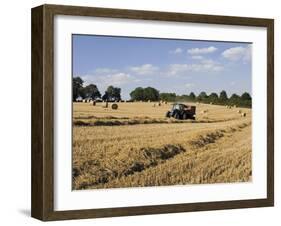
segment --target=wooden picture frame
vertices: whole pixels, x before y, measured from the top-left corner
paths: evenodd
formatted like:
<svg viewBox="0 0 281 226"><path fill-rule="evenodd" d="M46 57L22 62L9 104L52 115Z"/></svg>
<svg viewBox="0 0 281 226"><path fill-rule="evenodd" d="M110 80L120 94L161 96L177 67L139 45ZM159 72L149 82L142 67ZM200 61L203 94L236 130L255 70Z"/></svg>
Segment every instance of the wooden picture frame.
<svg viewBox="0 0 281 226"><path fill-rule="evenodd" d="M143 11L119 9L99 8L53 5L43 5L32 9L32 118L32 191L31 213L32 217L45 221L58 220L90 218L108 217L151 214L157 214L181 212L244 208L274 206L274 23L273 19L250 18L240 17L220 16L178 13ZM233 25L263 27L267 29L267 161L267 198L263 199L255 199L232 201L225 201L194 203L183 203L164 205L145 206L114 208L88 209L81 209L65 211L54 211L54 140L53 136L54 132L54 69L54 15L63 15L97 17L120 18L161 21L199 23L225 25Z"/></svg>

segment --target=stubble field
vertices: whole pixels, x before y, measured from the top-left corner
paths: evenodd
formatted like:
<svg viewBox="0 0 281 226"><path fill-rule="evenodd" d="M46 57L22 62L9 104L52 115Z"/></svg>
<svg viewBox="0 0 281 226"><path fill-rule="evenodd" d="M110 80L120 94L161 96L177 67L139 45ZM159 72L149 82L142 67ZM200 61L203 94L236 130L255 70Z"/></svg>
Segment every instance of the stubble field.
<svg viewBox="0 0 281 226"><path fill-rule="evenodd" d="M241 108L229 108L222 106L203 104L196 104L196 120L178 120L165 118L165 113L171 108L171 104L157 104L146 102L136 102L132 103L118 103L118 110L111 110L111 103L107 109L102 102L95 105L91 103L73 103L73 189L78 190L83 189L151 186L214 183L242 182L251 181L252 170L251 161L251 144L251 109ZM241 113L247 114L241 117Z"/></svg>

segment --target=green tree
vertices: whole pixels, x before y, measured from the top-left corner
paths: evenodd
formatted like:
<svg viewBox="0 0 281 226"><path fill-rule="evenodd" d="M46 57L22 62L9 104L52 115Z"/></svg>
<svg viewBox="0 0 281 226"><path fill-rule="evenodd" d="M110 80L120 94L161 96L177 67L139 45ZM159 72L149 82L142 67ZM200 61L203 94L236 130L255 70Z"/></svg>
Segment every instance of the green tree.
<svg viewBox="0 0 281 226"><path fill-rule="evenodd" d="M198 95L197 100L201 102L202 100L202 102L207 101L205 100L209 97L208 96L205 91L203 91Z"/></svg>
<svg viewBox="0 0 281 226"><path fill-rule="evenodd" d="M219 98L217 94L218 93L214 93L214 92L210 94L208 98L209 101L213 103L217 103Z"/></svg>
<svg viewBox="0 0 281 226"><path fill-rule="evenodd" d="M113 99L116 101L120 101L121 99L121 88L115 87L114 86L113 93Z"/></svg>
<svg viewBox="0 0 281 226"><path fill-rule="evenodd" d="M132 100L141 101L149 101L147 100L154 101L158 101L159 99L159 91L152 87L148 87L144 88L140 87L138 87L130 93L131 98Z"/></svg>
<svg viewBox="0 0 281 226"><path fill-rule="evenodd" d="M232 100L239 100L240 98L240 96L234 93L234 95L233 93L229 99Z"/></svg>
<svg viewBox="0 0 281 226"><path fill-rule="evenodd" d="M111 101L112 101L114 93L114 87L112 86L108 86L106 91L108 96L108 100Z"/></svg>
<svg viewBox="0 0 281 226"><path fill-rule="evenodd" d="M138 101L143 100L144 96L144 89L142 87L138 87L130 93L131 99L134 100Z"/></svg>
<svg viewBox="0 0 281 226"><path fill-rule="evenodd" d="M252 99L250 94L246 92L241 95L240 105L244 107L250 107L248 108L252 107Z"/></svg>
<svg viewBox="0 0 281 226"><path fill-rule="evenodd" d="M245 92L241 95L241 99L244 100L251 100L252 99L249 93Z"/></svg>
<svg viewBox="0 0 281 226"><path fill-rule="evenodd" d="M121 100L121 88L116 87L112 86L108 86L108 87L104 95L103 96L103 100L112 101L117 101Z"/></svg>
<svg viewBox="0 0 281 226"><path fill-rule="evenodd" d="M144 94L143 99L143 101L149 101L147 100L154 101L158 101L159 99L159 91L152 87L147 87L144 89L143 96Z"/></svg>
<svg viewBox="0 0 281 226"><path fill-rule="evenodd" d="M174 93L160 93L159 97L160 97L161 100L165 101L174 102L176 98L176 94Z"/></svg>
<svg viewBox="0 0 281 226"><path fill-rule="evenodd" d="M75 101L79 96L84 97L83 89L83 85L84 81L79 77L73 77L72 81L73 95L73 101Z"/></svg>
<svg viewBox="0 0 281 226"><path fill-rule="evenodd" d="M196 96L192 91L189 95L190 100L195 100L196 98Z"/></svg>
<svg viewBox="0 0 281 226"><path fill-rule="evenodd" d="M241 100L240 96L234 93L235 94L232 94L228 101L229 104L232 105L240 106L241 102Z"/></svg>
<svg viewBox="0 0 281 226"><path fill-rule="evenodd" d="M219 97L219 101L224 104L228 101L228 97L226 91L224 90L223 89L220 93Z"/></svg>
<svg viewBox="0 0 281 226"><path fill-rule="evenodd" d="M106 90L103 96L102 97L103 102L104 101L108 101L109 100L109 96L107 91Z"/></svg>
<svg viewBox="0 0 281 226"><path fill-rule="evenodd" d="M91 84L87 86L83 89L84 91L84 93L85 97L90 98L94 99L93 100L97 98L101 98L101 95L96 85L95 84Z"/></svg>

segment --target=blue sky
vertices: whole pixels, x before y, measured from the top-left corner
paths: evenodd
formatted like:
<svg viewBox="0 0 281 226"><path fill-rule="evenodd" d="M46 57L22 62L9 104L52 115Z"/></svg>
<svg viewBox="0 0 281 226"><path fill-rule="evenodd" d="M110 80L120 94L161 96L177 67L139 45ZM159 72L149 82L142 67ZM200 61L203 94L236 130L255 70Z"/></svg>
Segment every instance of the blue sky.
<svg viewBox="0 0 281 226"><path fill-rule="evenodd" d="M174 92L179 95L194 92L198 95L202 90L208 93L215 92L219 93L222 90L226 90L229 96L234 93L241 95L244 91L251 93L251 44L246 43L182 40L119 37L84 35L73 35L73 77L79 76L85 81L85 85L92 83L97 85L102 94L109 85L117 86L121 88L121 94L123 99L128 99L131 91L137 87L145 87L150 86L155 88L162 92Z"/></svg>

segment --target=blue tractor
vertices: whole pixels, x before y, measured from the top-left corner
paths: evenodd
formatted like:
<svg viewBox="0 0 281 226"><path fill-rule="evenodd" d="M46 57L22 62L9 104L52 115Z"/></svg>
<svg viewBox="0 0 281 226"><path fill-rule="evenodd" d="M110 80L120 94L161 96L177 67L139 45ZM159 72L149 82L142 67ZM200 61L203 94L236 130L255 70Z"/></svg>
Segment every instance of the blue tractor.
<svg viewBox="0 0 281 226"><path fill-rule="evenodd" d="M166 113L166 117L172 117L176 119L183 120L190 119L195 120L196 108L196 106L184 105L186 104L179 103L175 103L174 105L173 103L171 110Z"/></svg>

